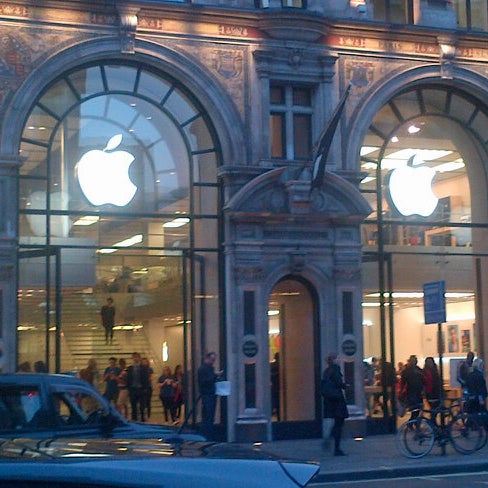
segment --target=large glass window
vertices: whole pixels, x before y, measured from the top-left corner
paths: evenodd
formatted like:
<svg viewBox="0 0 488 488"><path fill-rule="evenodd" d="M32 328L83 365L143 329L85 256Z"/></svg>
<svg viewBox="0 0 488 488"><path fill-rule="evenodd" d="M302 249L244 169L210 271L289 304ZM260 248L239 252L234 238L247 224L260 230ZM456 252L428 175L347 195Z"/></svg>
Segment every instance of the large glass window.
<svg viewBox="0 0 488 488"><path fill-rule="evenodd" d="M483 129L487 121L487 109L463 92L436 86L426 86L400 92L379 110L370 127L361 150L361 168L367 174L359 187L374 209L363 226L364 264L363 329L367 410L371 417L390 414L395 406L390 402L392 384L385 384L381 359L399 370L410 355L417 355L420 367L430 355L440 367L439 345L444 356L442 367L447 395L458 395L455 371L456 364L469 350L480 351L476 313L481 287L481 277L488 254L482 235L487 226L480 211L484 196L473 192L473 185L481 185L482 171L479 164L480 154L486 154L486 140ZM447 321L442 326L442 335L438 343L437 326L424 323L423 284L435 281L446 281Z"/></svg>
<svg viewBox="0 0 488 488"><path fill-rule="evenodd" d="M488 28L488 0L429 0L426 2L419 2L416 0L374 0L370 1L372 14L374 20L391 23L408 24L417 24L419 9L427 9L433 7L439 9L439 15L448 15L453 9L456 16L458 28L463 29L479 31L486 31Z"/></svg>
<svg viewBox="0 0 488 488"><path fill-rule="evenodd" d="M34 103L25 124L20 150L25 162L20 171L19 184L20 263L19 268L19 362L44 360L51 370L70 371L83 369L90 358L96 358L102 371L109 356L126 357L130 365L130 352L137 351L148 358L157 378L164 363L173 369L179 364L186 370L193 370L204 349L219 350L220 294L219 247L220 238L218 166L220 158L218 144L208 118L199 103L176 81L156 71L135 64L108 62L83 67L66 73L48 87ZM114 344L105 344L100 309L110 295L116 306ZM191 376L187 376L187 388L191 388Z"/></svg>
<svg viewBox="0 0 488 488"><path fill-rule="evenodd" d="M457 15L458 23L459 27L465 29L486 31L488 28L488 4L487 0L454 0L453 4Z"/></svg>

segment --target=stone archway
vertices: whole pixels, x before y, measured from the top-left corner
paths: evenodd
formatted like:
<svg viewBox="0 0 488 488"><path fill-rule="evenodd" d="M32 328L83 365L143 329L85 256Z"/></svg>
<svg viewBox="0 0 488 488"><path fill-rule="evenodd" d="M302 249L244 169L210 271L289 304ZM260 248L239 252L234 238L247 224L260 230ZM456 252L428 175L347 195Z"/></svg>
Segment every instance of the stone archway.
<svg viewBox="0 0 488 488"><path fill-rule="evenodd" d="M347 361L353 384L349 398L351 404L362 404L361 360L361 310L360 306L361 286L360 276L361 254L359 226L371 209L353 184L336 174L326 172L322 189L311 192L310 171L279 168L260 175L248 183L230 200L225 209L225 221L230 243L225 252L228 278L227 286L234 291L228 295L228 322L226 326L230 354L228 364L237 395L229 399L229 439L272 439L269 345L268 299L276 285L285 275L294 280L306 279L316 291L316 308L308 331L315 330L317 360L312 367L314 371L308 387L315 393L311 408L314 423L320 414L316 404L320 366L327 350L340 350L344 341L351 337L356 341L357 349L352 355L342 358ZM296 426L288 430L287 435L307 435ZM249 355L249 343L255 346ZM314 434L320 436L320 428Z"/></svg>

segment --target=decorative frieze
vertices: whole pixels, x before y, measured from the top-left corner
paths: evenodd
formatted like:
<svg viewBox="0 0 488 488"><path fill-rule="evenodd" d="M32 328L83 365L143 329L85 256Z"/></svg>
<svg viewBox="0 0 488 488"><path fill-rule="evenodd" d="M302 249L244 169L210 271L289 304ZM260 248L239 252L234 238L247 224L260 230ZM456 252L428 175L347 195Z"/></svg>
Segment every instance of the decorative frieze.
<svg viewBox="0 0 488 488"><path fill-rule="evenodd" d="M236 282L239 284L257 283L263 281L265 274L263 268L260 266L236 266L235 270L235 274Z"/></svg>
<svg viewBox="0 0 488 488"><path fill-rule="evenodd" d="M5 3L0 3L0 15L5 16L19 17L23 18L27 18L30 14L29 8L26 6L16 5Z"/></svg>

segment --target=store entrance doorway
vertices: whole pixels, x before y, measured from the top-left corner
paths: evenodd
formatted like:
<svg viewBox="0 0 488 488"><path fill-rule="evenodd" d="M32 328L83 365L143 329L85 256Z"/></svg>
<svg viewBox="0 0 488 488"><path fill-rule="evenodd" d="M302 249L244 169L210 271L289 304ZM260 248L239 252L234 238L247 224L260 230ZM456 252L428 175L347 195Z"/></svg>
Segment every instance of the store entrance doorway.
<svg viewBox="0 0 488 488"><path fill-rule="evenodd" d="M273 438L299 438L320 436L320 403L317 391L317 380L319 368L319 355L316 313L316 300L310 284L304 280L288 277L277 283L270 296L268 309L269 323L269 350L271 382L271 416L273 424Z"/></svg>

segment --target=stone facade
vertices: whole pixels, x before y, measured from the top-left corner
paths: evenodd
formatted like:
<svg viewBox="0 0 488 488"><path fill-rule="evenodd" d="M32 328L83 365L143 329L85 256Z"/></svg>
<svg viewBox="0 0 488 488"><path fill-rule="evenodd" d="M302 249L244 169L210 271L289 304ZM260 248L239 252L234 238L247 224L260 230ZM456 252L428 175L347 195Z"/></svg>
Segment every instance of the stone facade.
<svg viewBox="0 0 488 488"><path fill-rule="evenodd" d="M0 306L2 361L4 371L16 368L17 176L23 158L18 154L21 132L31 102L44 87L63 72L85 62L106 58L133 59L171 73L199 98L215 128L221 146L222 160L219 173L223 186L225 240L222 244L225 261L225 307L226 369L235 389L227 404L227 439L232 440L264 440L272 438L268 393L269 363L266 307L268 298L275 284L286 275L306 279L317 291L320 365L329 350L341 350L345 341L355 340L358 350L346 358L360 373L362 366L361 281L361 223L372 210L357 188L361 177L358 155L365 134L375 113L401 86L423 82L468 84L477 96L486 96L488 50L481 39L461 35L446 39L445 32L407 27L394 31L366 22L372 18L370 2L309 1L307 10L281 9L281 2L270 0L266 9L255 8L255 1L140 2L95 2L81 1L50 2L18 1L0 3L0 203ZM313 135L316 139L349 82L353 85L327 161L325 182L320 189L311 190L311 162L272 160L269 145L269 81L305 84L314 88ZM453 12L448 2L419 2L419 25L439 25L441 16L452 25ZM251 409L245 407L244 364L255 363L257 379L257 404ZM252 334L245 330L243 297L245 291L254 293L254 321ZM355 374L353 414L360 418L365 409L361 374ZM345 291L352 292L352 327L344 333L341 295ZM258 350L250 359L244 352L244 345L255 344ZM442 54L443 44L454 48L455 54Z"/></svg>

